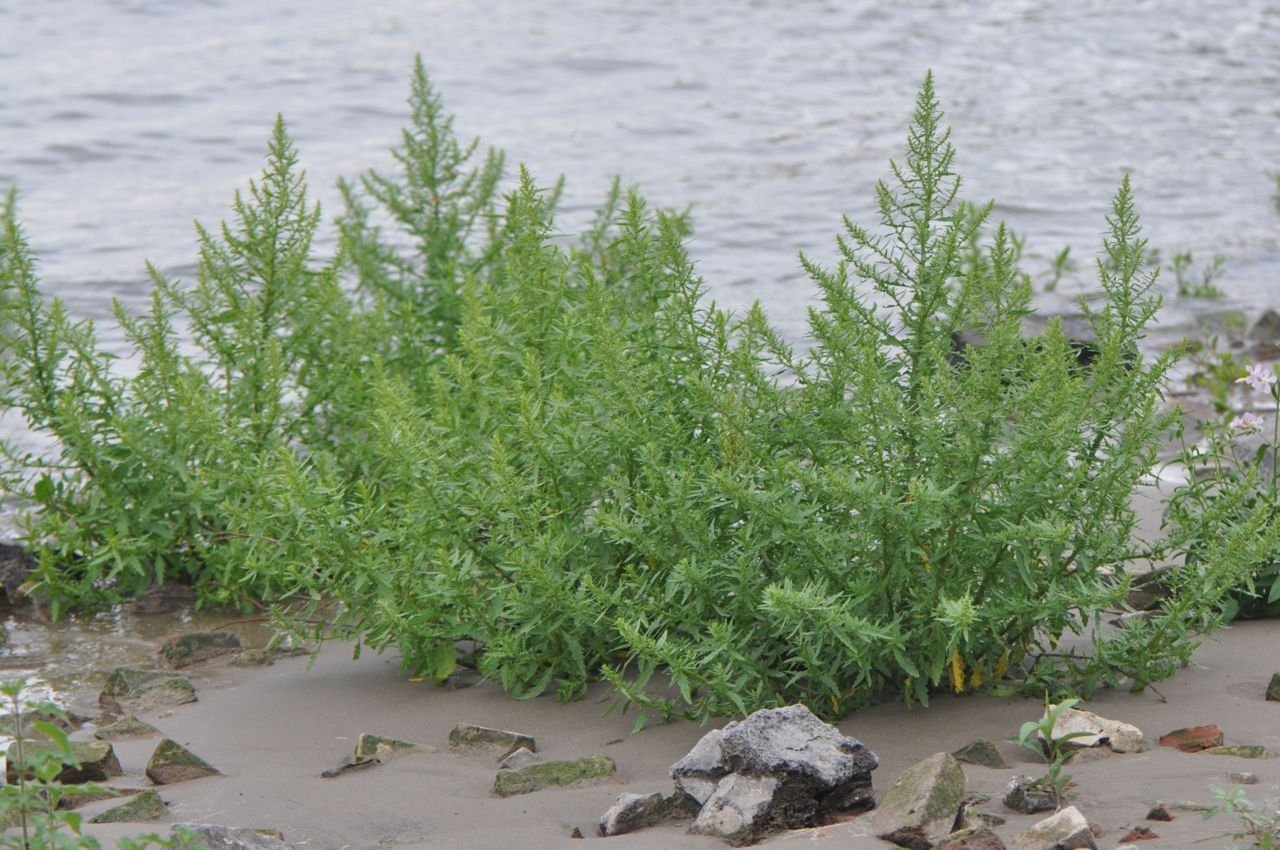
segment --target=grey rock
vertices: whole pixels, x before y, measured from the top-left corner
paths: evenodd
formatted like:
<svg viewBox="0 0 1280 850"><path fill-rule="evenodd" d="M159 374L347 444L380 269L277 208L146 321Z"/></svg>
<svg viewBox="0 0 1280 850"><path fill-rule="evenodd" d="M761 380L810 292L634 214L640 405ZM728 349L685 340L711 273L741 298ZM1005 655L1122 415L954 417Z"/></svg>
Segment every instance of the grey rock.
<svg viewBox="0 0 1280 850"><path fill-rule="evenodd" d="M1273 308L1265 310L1250 329L1247 335L1248 340L1271 341L1280 341L1280 312Z"/></svg>
<svg viewBox="0 0 1280 850"><path fill-rule="evenodd" d="M166 640L161 649L161 655L172 668L181 668L236 652L242 648L242 643L236 635L227 632L201 631L173 635Z"/></svg>
<svg viewBox="0 0 1280 850"><path fill-rule="evenodd" d="M522 747L534 752L538 751L534 737L512 731L495 729L466 723L458 723L449 733L448 746L451 751L462 751L480 749L496 749L500 751L501 756L505 756Z"/></svg>
<svg viewBox="0 0 1280 850"><path fill-rule="evenodd" d="M724 765L721 744L724 730L713 730L702 737L688 754L671 768L671 775L677 789L690 797L700 805L705 804L714 792L719 782L729 771Z"/></svg>
<svg viewBox="0 0 1280 850"><path fill-rule="evenodd" d="M965 775L958 761L950 753L938 753L909 768L888 787L879 803L873 825L875 836L909 850L929 850L957 828L965 798Z"/></svg>
<svg viewBox="0 0 1280 850"><path fill-rule="evenodd" d="M1259 780L1256 774L1251 772L1239 771L1241 772L1231 772L1227 774L1228 780L1234 784L1250 785L1257 784Z"/></svg>
<svg viewBox="0 0 1280 850"><path fill-rule="evenodd" d="M1269 701L1280 701L1280 673L1273 673L1266 690L1265 695L1265 699Z"/></svg>
<svg viewBox="0 0 1280 850"><path fill-rule="evenodd" d="M171 836L176 840L182 831L194 833L195 845L203 846L209 850L293 850L278 831L240 828L206 824L175 824Z"/></svg>
<svg viewBox="0 0 1280 850"><path fill-rule="evenodd" d="M1083 733L1082 737L1074 738L1064 744L1065 749L1080 749L1104 746L1117 753L1136 753L1142 751L1142 733L1139 728L1131 724L1102 717L1092 712L1071 708L1058 715L1053 728L1053 736L1057 739L1070 734Z"/></svg>
<svg viewBox="0 0 1280 850"><path fill-rule="evenodd" d="M335 767L324 771L320 774L322 778L334 778L350 772L384 764L396 757L416 752L435 752L434 746L413 743L363 732L358 738L354 751Z"/></svg>
<svg viewBox="0 0 1280 850"><path fill-rule="evenodd" d="M141 713L163 706L172 706L195 702L197 698L193 686L188 679L166 671L149 670L121 667L114 670L109 674L99 697L99 704L109 711Z"/></svg>
<svg viewBox="0 0 1280 850"><path fill-rule="evenodd" d="M1098 850L1091 827L1084 816L1076 807L1072 806L1036 824L1023 832L1013 839L1010 850L1083 850Z"/></svg>
<svg viewBox="0 0 1280 850"><path fill-rule="evenodd" d="M672 810L672 799L659 792L655 792L648 794L621 794L599 820L599 833L604 837L624 834L655 825L665 819Z"/></svg>
<svg viewBox="0 0 1280 850"><path fill-rule="evenodd" d="M522 747L509 754L499 760L499 768L505 770L522 768L540 761L540 757L527 748Z"/></svg>
<svg viewBox="0 0 1280 850"><path fill-rule="evenodd" d="M982 738L976 740L953 752L952 755L960 762L996 769L1008 769L1009 766L999 751L995 743L988 739Z"/></svg>
<svg viewBox="0 0 1280 850"><path fill-rule="evenodd" d="M752 843L772 825L769 815L780 782L775 778L769 776L757 777L731 774L721 779L714 792L704 805L690 829L693 833L719 837L735 847Z"/></svg>
<svg viewBox="0 0 1280 850"><path fill-rule="evenodd" d="M1021 814L1033 814L1054 809L1056 804L1048 790L1040 786L1035 785L1030 777L1024 776L1015 776L1010 780L1002 800L1005 806Z"/></svg>

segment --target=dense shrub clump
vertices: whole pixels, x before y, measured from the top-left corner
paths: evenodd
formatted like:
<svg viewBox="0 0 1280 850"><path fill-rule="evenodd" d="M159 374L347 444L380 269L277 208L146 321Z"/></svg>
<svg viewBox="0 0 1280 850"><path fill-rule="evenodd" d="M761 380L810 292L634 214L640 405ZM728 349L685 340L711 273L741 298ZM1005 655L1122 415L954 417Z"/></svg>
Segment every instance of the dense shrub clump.
<svg viewBox="0 0 1280 850"><path fill-rule="evenodd" d="M614 188L593 226L575 243L557 234L555 198L526 172L501 196L502 157L459 142L419 63L411 97L412 121L395 153L400 170L345 184L339 256L317 268L308 251L317 225L282 127L276 127L267 172L218 239L201 231L201 277L190 290L156 276L156 308L143 320L122 315L143 363L137 378L116 378L93 347L90 329L39 299L28 253L10 214L0 265L10 291L10 402L58 438L67 475L50 468L9 485L36 503L30 539L42 551L42 580L55 594L119 596L172 573L217 596L304 593L317 603L341 602L329 633L399 650L413 672L444 678L462 658L519 695L579 696L589 681L607 678L627 701L664 713L733 714L798 700L834 716L888 689L923 702L935 687L964 691L1022 672L1039 685L1149 680L1187 661L1194 631L1214 625L1224 597L1280 534L1261 514L1227 528L1179 572L1162 616L1115 630L1102 626L1102 611L1124 606L1127 565L1138 556L1130 498L1173 420L1162 399L1173 354L1143 360L1137 345L1158 307L1127 179L1116 194L1098 273L1105 298L1089 310L1097 350L1082 359L1056 323L1029 340L1030 288L1005 228L984 231L990 208L962 204L949 136L928 77L918 98L904 159L878 188L879 230L845 222L834 267L801 258L821 293L803 354L778 337L758 306L737 317L709 304L685 246L689 222ZM173 315L189 325L201 354L179 356ZM1191 520L1174 528L1168 547L1189 547ZM1068 633L1084 634L1083 652L1058 646Z"/></svg>

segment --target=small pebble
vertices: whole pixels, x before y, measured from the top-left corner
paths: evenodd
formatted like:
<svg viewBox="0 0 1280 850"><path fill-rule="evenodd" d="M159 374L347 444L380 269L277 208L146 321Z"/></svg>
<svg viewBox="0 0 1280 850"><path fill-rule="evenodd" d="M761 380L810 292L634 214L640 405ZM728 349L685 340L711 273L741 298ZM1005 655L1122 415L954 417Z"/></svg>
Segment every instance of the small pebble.
<svg viewBox="0 0 1280 850"><path fill-rule="evenodd" d="M1147 820L1168 822L1173 820L1173 817L1166 807L1158 804L1150 809L1146 816Z"/></svg>
<svg viewBox="0 0 1280 850"><path fill-rule="evenodd" d="M1231 772L1227 774L1228 780L1235 784L1250 785L1259 783L1258 777L1253 772Z"/></svg>

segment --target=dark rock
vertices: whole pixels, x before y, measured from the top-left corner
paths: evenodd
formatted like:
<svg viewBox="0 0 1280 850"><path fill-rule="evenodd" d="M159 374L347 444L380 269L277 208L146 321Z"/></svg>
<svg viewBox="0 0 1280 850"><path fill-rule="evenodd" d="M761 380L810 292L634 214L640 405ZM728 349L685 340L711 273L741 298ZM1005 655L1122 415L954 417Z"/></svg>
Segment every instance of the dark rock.
<svg viewBox="0 0 1280 850"><path fill-rule="evenodd" d="M37 566L35 558L22 546L4 543L0 543L0 584L11 604L17 604L25 598L24 589L31 573Z"/></svg>
<svg viewBox="0 0 1280 850"><path fill-rule="evenodd" d="M95 737L102 740L118 740L152 736L160 733L155 727L138 719L134 715L130 714L112 723L97 728L94 733Z"/></svg>
<svg viewBox="0 0 1280 850"><path fill-rule="evenodd" d="M157 785L168 785L214 775L221 775L219 771L186 748L171 739L165 738L157 746L145 767L145 775Z"/></svg>
<svg viewBox="0 0 1280 850"><path fill-rule="evenodd" d="M621 794L599 820L599 833L603 836L613 836L632 832L639 829L655 825L665 819L672 810L672 799L659 792L654 792L646 795L636 794Z"/></svg>
<svg viewBox="0 0 1280 850"><path fill-rule="evenodd" d="M132 613L144 615L165 614L188 608L194 604L196 596L194 589L185 585L167 582L163 584L151 587L127 606Z"/></svg>
<svg viewBox="0 0 1280 850"><path fill-rule="evenodd" d="M461 751L477 749L496 749L501 752L500 757L504 757L522 747L534 752L538 751L534 737L511 731L501 730L464 723L458 723L449 733L449 749L453 751Z"/></svg>
<svg viewBox="0 0 1280 850"><path fill-rule="evenodd" d="M1229 745L1210 747L1199 751L1199 755L1222 755L1250 759L1261 759L1271 757L1265 747L1260 745Z"/></svg>
<svg viewBox="0 0 1280 850"><path fill-rule="evenodd" d="M1150 809L1146 816L1147 820L1167 822L1175 819L1166 806L1158 804Z"/></svg>
<svg viewBox="0 0 1280 850"><path fill-rule="evenodd" d="M773 826L770 811L780 784L777 778L770 776L754 777L733 773L722 778L713 793L703 806L689 831L693 833L719 837L735 847L752 843Z"/></svg>
<svg viewBox="0 0 1280 850"><path fill-rule="evenodd" d="M1137 841L1158 839L1160 836L1148 827L1142 826L1136 826L1121 838L1122 842L1128 843Z"/></svg>
<svg viewBox="0 0 1280 850"><path fill-rule="evenodd" d="M988 739L982 738L976 740L953 752L952 755L960 762L996 769L1008 769L1008 765L999 751L995 743Z"/></svg>
<svg viewBox="0 0 1280 850"><path fill-rule="evenodd" d="M173 827L172 838L177 839L182 832L190 832L194 840L193 844L179 846L201 846L209 850L291 850L290 845L284 842L282 835L278 831L228 827L219 825L199 824L178 824Z"/></svg>
<svg viewBox="0 0 1280 850"><path fill-rule="evenodd" d="M492 790L501 797L530 793L546 787L572 785L610 778L616 771L616 766L612 759L605 755L594 755L571 761L552 761L515 770L498 772Z"/></svg>
<svg viewBox="0 0 1280 850"><path fill-rule="evenodd" d="M161 647L161 654L167 663L175 669L185 667L235 652L242 648L242 643L236 635L226 632L193 632L170 636Z"/></svg>
<svg viewBox="0 0 1280 850"><path fill-rule="evenodd" d="M998 835L985 828L962 831L949 836L938 846L938 850L1006 850L1005 845Z"/></svg>
<svg viewBox="0 0 1280 850"><path fill-rule="evenodd" d="M311 648L299 646L295 647L279 646L243 649L235 653L229 662L234 666L242 667L271 666L279 659L313 654Z"/></svg>
<svg viewBox="0 0 1280 850"><path fill-rule="evenodd" d="M1280 341L1280 313L1275 309L1266 309L1247 333L1247 339L1252 340L1273 342Z"/></svg>
<svg viewBox="0 0 1280 850"><path fill-rule="evenodd" d="M1228 780L1234 784L1257 784L1259 780L1256 774L1249 772L1231 772L1227 774Z"/></svg>
<svg viewBox="0 0 1280 850"><path fill-rule="evenodd" d="M533 764L538 763L541 759L534 753L525 747L521 747L512 753L500 759L499 764L500 769L518 769Z"/></svg>
<svg viewBox="0 0 1280 850"><path fill-rule="evenodd" d="M104 741L70 742L71 755L80 766L65 765L57 777L57 781L64 784L77 784L89 782L98 782L123 775L123 771L111 744ZM52 743L33 741L26 741L23 746L23 757L29 763L33 758L61 753L61 749ZM13 784L18 781L19 745L16 741L9 746L6 755L6 783ZM30 766L26 772L30 775Z"/></svg>
<svg viewBox="0 0 1280 850"><path fill-rule="evenodd" d="M1085 847L1089 850L1098 850L1091 828L1083 815L1076 807L1072 806L1036 824L1017 836L1010 846L1010 850L1080 850Z"/></svg>
<svg viewBox="0 0 1280 850"><path fill-rule="evenodd" d="M103 812L92 818L90 824L138 822L155 820L167 815L167 807L155 790L148 790L127 801Z"/></svg>
<svg viewBox="0 0 1280 850"><path fill-rule="evenodd" d="M197 701L194 688L189 680L165 671L135 669L122 667L114 670L110 673L99 697L99 704L111 711L145 712L161 706L173 706Z"/></svg>
<svg viewBox="0 0 1280 850"><path fill-rule="evenodd" d="M586 838L579 827L575 827L571 830L569 838L574 839L583 839Z"/></svg>
<svg viewBox="0 0 1280 850"><path fill-rule="evenodd" d="M1162 746L1174 747L1184 752L1196 752L1218 746L1223 745L1223 734L1219 727L1211 724L1179 729L1160 737L1159 742Z"/></svg>
<svg viewBox="0 0 1280 850"><path fill-rule="evenodd" d="M1002 800L1003 804L1012 810L1021 814L1033 814L1055 809L1056 805L1050 790L1040 785L1035 784L1031 778L1026 776L1015 776L1010 780Z"/></svg>
<svg viewBox="0 0 1280 850"><path fill-rule="evenodd" d="M1280 673L1274 673L1271 678L1266 690L1265 697L1267 701L1276 701L1280 702Z"/></svg>
<svg viewBox="0 0 1280 850"><path fill-rule="evenodd" d="M910 850L931 850L942 839L954 830L965 798L965 775L957 760L949 753L938 753L911 767L895 780L884 793L879 803L873 825L875 836Z"/></svg>

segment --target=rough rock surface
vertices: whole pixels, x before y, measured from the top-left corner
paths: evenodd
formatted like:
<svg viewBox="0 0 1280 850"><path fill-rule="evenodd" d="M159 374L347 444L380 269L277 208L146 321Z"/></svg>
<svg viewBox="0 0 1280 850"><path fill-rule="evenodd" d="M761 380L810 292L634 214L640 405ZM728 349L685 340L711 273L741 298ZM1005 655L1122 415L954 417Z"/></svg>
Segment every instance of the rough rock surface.
<svg viewBox="0 0 1280 850"><path fill-rule="evenodd" d="M1150 809L1146 816L1147 820L1166 822L1172 821L1174 819L1167 807L1161 804L1157 804Z"/></svg>
<svg viewBox="0 0 1280 850"><path fill-rule="evenodd" d="M538 755L527 748L521 747L500 759L499 764L500 769L517 769L537 763L541 761Z"/></svg>
<svg viewBox="0 0 1280 850"><path fill-rule="evenodd" d="M875 836L910 850L930 850L955 829L965 798L965 775L958 761L950 753L939 753L914 765L897 778L884 793L879 803L873 825Z"/></svg>
<svg viewBox="0 0 1280 850"><path fill-rule="evenodd" d="M1251 772L1231 772L1227 774L1228 781L1234 784L1241 784L1248 785L1257 784L1259 780L1256 774Z"/></svg>
<svg viewBox="0 0 1280 850"><path fill-rule="evenodd" d="M966 830L949 836L938 846L938 850L1006 850L1006 846L998 835L986 828Z"/></svg>
<svg viewBox="0 0 1280 850"><path fill-rule="evenodd" d="M1265 696L1266 700L1271 701L1280 701L1280 672L1273 674L1266 689Z"/></svg>
<svg viewBox="0 0 1280 850"><path fill-rule="evenodd" d="M143 712L162 706L174 706L198 701L194 688L189 680L166 671L150 670L122 667L114 670L109 674L99 697L99 704L111 711Z"/></svg>
<svg viewBox="0 0 1280 850"><path fill-rule="evenodd" d="M1077 732L1088 733L1085 737L1074 738L1064 743L1064 749L1080 749L1105 746L1117 753L1136 753L1142 750L1142 731L1134 725L1102 717L1092 712L1069 708L1059 716L1053 728L1054 738Z"/></svg>
<svg viewBox="0 0 1280 850"><path fill-rule="evenodd" d="M1010 846L1010 850L1080 850L1085 847L1089 850L1097 850L1095 838L1089 824L1083 815L1076 807L1072 806L1034 825L1017 836Z"/></svg>
<svg viewBox="0 0 1280 850"><path fill-rule="evenodd" d="M773 776L752 777L739 774L729 774L722 778L715 791L703 806L690 829L694 833L720 837L733 846L740 846L752 843L771 825L769 816L780 782Z"/></svg>
<svg viewBox="0 0 1280 850"><path fill-rule="evenodd" d="M1252 759L1261 759L1271 757L1265 747L1260 745L1228 745L1226 746L1214 746L1199 751L1199 755L1221 755Z"/></svg>
<svg viewBox="0 0 1280 850"><path fill-rule="evenodd" d="M228 632L193 632L170 636L161 647L161 655L172 668L181 668L235 652L242 648L242 643L236 635Z"/></svg>
<svg viewBox="0 0 1280 850"><path fill-rule="evenodd" d="M291 850L290 845L285 842L279 832L268 830L247 829L205 824L178 824L173 827L172 837L177 838L181 829L194 832L196 846L202 846L208 850Z"/></svg>
<svg viewBox="0 0 1280 850"><path fill-rule="evenodd" d="M427 746L363 732L358 738L353 753L345 758L337 767L322 771L321 778L332 778L349 772L383 764L398 756L415 752L434 751L434 747Z"/></svg>
<svg viewBox="0 0 1280 850"><path fill-rule="evenodd" d="M184 747L171 739L166 738L159 743L146 765L145 774L153 782L158 785L167 785L220 774L218 770Z"/></svg>
<svg viewBox="0 0 1280 850"><path fill-rule="evenodd" d="M169 613L189 607L195 602L196 594L194 589L185 585L167 582L150 588L127 606L132 613L148 615Z"/></svg>
<svg viewBox="0 0 1280 850"><path fill-rule="evenodd" d="M960 762L996 769L1008 769L1009 766L993 741L984 738L976 740L953 752L952 755Z"/></svg>
<svg viewBox="0 0 1280 850"><path fill-rule="evenodd" d="M70 746L72 755L79 763L79 767L68 765L63 767L57 778L60 783L75 784L104 781L109 778L123 776L123 771L111 743L103 741L72 742ZM18 782L18 745L15 741L7 750L5 777L7 783L12 784ZM24 745L24 756L29 759L38 754L52 754L60 751L54 744L28 740ZM30 776L30 767L27 772Z"/></svg>
<svg viewBox="0 0 1280 850"><path fill-rule="evenodd" d="M599 820L599 834L606 837L628 833L643 828L655 825L665 819L672 810L672 798L658 792L647 794L621 794Z"/></svg>
<svg viewBox="0 0 1280 850"><path fill-rule="evenodd" d="M1049 791L1041 786L1035 785L1030 776L1015 776L1010 780L1002 800L1003 804L1010 809L1021 814L1032 814L1055 809L1055 804Z"/></svg>
<svg viewBox="0 0 1280 850"><path fill-rule="evenodd" d="M702 806L714 792L719 782L730 770L724 765L721 745L723 730L713 730L702 737L689 753L671 768L671 775L678 792L683 792Z"/></svg>
<svg viewBox="0 0 1280 850"><path fill-rule="evenodd" d="M1247 335L1248 340L1271 341L1280 341L1280 313L1275 309L1266 309L1250 329Z"/></svg>
<svg viewBox="0 0 1280 850"><path fill-rule="evenodd" d="M1223 733L1217 725L1210 724L1179 729L1160 737L1159 742L1162 746L1174 747L1184 752L1195 752L1223 745Z"/></svg>
<svg viewBox="0 0 1280 850"><path fill-rule="evenodd" d="M537 751L535 739L531 736L516 732L496 729L465 723L459 723L449 732L448 745L450 750L455 751L478 749L496 749L501 751L500 757L504 757L523 747L533 752Z"/></svg>
<svg viewBox="0 0 1280 850"><path fill-rule="evenodd" d="M95 737L102 740L118 740L151 736L158 734L158 730L150 724L140 720L130 714L112 723L104 725L96 729L94 733Z"/></svg>
<svg viewBox="0 0 1280 850"><path fill-rule="evenodd" d="M616 766L612 759L605 755L594 755L571 761L551 761L515 770L498 772L493 787L494 792L502 797L506 797L534 792L545 787L571 785L610 778L616 771Z"/></svg>
<svg viewBox="0 0 1280 850"><path fill-rule="evenodd" d="M149 821L158 819L167 815L167 807L155 790L147 790L125 802L101 813L91 819L89 823L123 823Z"/></svg>

